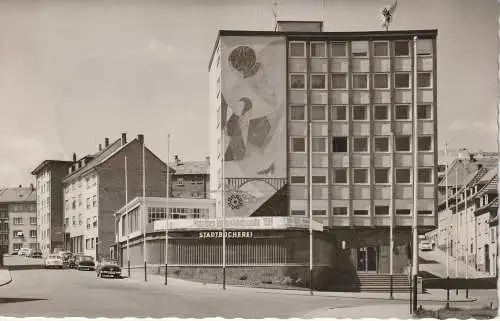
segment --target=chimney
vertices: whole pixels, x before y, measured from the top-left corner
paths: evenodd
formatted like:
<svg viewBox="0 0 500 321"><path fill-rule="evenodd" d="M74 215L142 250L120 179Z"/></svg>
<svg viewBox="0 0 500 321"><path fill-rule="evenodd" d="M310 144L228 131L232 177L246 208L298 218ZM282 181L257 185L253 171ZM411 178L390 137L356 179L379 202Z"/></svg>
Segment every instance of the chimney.
<svg viewBox="0 0 500 321"><path fill-rule="evenodd" d="M35 189L33 184L31 182L30 187L33 192Z"/></svg>
<svg viewBox="0 0 500 321"><path fill-rule="evenodd" d="M99 151L102 151L102 144L99 144L98 149L99 147Z"/></svg>
<svg viewBox="0 0 500 321"><path fill-rule="evenodd" d="M127 140L126 133L122 133L121 136L121 145L124 146L127 142Z"/></svg>
<svg viewBox="0 0 500 321"><path fill-rule="evenodd" d="M179 155L174 155L174 163L177 165L179 165L180 161L179 157L177 156Z"/></svg>
<svg viewBox="0 0 500 321"><path fill-rule="evenodd" d="M71 174L73 170L73 166L70 166L68 169L68 173Z"/></svg>
<svg viewBox="0 0 500 321"><path fill-rule="evenodd" d="M206 160L207 164L210 165L210 157L208 156L207 155Z"/></svg>
<svg viewBox="0 0 500 321"><path fill-rule="evenodd" d="M75 163L77 159L76 154L77 153L73 153L73 163Z"/></svg>
<svg viewBox="0 0 500 321"><path fill-rule="evenodd" d="M109 145L109 138L106 137L105 140L105 147L106 149Z"/></svg>
<svg viewBox="0 0 500 321"><path fill-rule="evenodd" d="M137 137L139 142L141 145L144 144L144 136L143 134L139 134Z"/></svg>

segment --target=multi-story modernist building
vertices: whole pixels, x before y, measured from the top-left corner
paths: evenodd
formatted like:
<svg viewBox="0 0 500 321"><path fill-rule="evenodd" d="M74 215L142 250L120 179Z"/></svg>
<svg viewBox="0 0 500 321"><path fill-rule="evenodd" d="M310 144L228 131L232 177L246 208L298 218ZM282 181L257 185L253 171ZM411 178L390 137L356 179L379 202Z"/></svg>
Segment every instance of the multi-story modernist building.
<svg viewBox="0 0 500 321"><path fill-rule="evenodd" d="M210 173L209 171L210 163L208 156L206 161L182 161L176 154L173 162L168 165L175 170L171 177L172 179L170 183L171 187L171 196L177 198L209 198L210 181L209 177Z"/></svg>
<svg viewBox="0 0 500 321"><path fill-rule="evenodd" d="M40 164L30 173L36 177L37 218L38 230L37 236L40 249L45 255L54 251L54 250L63 248L64 232L63 226L64 210L64 200L62 180L68 173L68 169L73 163L69 161L51 160L45 160Z"/></svg>
<svg viewBox="0 0 500 321"><path fill-rule="evenodd" d="M64 178L65 220L66 231L70 236L65 240L66 247L76 253L84 253L97 259L110 256L110 248L115 244L115 223L114 212L125 204L126 200L125 185L125 158L127 159L128 193L129 200L142 195L143 187L143 150L145 150L146 197L160 197L166 195L166 164L145 147L143 149L144 136L140 135L128 143L125 133L121 138L110 144L108 138L105 139L104 147L94 154L77 160L74 156L74 162L70 168L68 175Z"/></svg>
<svg viewBox="0 0 500 321"><path fill-rule="evenodd" d="M26 188L20 186L17 188L8 188L0 192L0 246L2 246L5 252L11 253L14 250L18 250L22 248L38 249L37 236L36 192L33 186Z"/></svg>

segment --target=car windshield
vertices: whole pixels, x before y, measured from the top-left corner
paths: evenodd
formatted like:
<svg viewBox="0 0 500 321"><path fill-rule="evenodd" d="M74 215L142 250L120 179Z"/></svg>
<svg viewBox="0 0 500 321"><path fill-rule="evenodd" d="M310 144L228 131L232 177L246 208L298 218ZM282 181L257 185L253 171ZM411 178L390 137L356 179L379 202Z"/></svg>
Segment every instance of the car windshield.
<svg viewBox="0 0 500 321"><path fill-rule="evenodd" d="M56 255L51 255L47 258L52 259L60 259L60 256Z"/></svg>
<svg viewBox="0 0 500 321"><path fill-rule="evenodd" d="M88 260L93 261L93 257L89 256L83 256L79 259L82 260Z"/></svg>

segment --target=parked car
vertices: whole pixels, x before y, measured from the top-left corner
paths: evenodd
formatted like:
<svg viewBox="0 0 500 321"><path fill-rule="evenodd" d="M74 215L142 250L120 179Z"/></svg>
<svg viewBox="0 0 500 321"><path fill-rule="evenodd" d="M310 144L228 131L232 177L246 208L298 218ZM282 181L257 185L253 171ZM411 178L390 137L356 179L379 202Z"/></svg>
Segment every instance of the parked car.
<svg viewBox="0 0 500 321"><path fill-rule="evenodd" d="M70 262L73 257L73 254L69 252L65 252L62 256L63 262L64 265L68 267L70 267Z"/></svg>
<svg viewBox="0 0 500 321"><path fill-rule="evenodd" d="M97 277L103 278L105 277L120 278L121 276L121 267L117 264L113 262L105 262L100 264L96 270L97 273Z"/></svg>
<svg viewBox="0 0 500 321"><path fill-rule="evenodd" d="M73 254L72 256L68 258L68 267L74 269L76 269L78 265L77 266L77 262L81 254Z"/></svg>
<svg viewBox="0 0 500 321"><path fill-rule="evenodd" d="M419 245L419 249L422 251L432 251L434 248L433 242L432 242L428 240L420 240Z"/></svg>
<svg viewBox="0 0 500 321"><path fill-rule="evenodd" d="M19 249L14 249L11 253L11 255L18 255Z"/></svg>
<svg viewBox="0 0 500 321"><path fill-rule="evenodd" d="M95 263L93 257L84 255L80 255L82 256L78 256L77 260L75 262L76 265L78 270L89 270L87 271L95 270Z"/></svg>
<svg viewBox="0 0 500 321"><path fill-rule="evenodd" d="M21 256L27 256L27 253L28 255L30 249L28 248L21 248L20 250L19 248L18 255Z"/></svg>
<svg viewBox="0 0 500 321"><path fill-rule="evenodd" d="M40 258L41 260L42 256L42 252L39 250L35 250L30 253L30 257L35 258Z"/></svg>
<svg viewBox="0 0 500 321"><path fill-rule="evenodd" d="M61 257L57 255L51 254L45 260L45 268L56 268L63 269L63 261Z"/></svg>

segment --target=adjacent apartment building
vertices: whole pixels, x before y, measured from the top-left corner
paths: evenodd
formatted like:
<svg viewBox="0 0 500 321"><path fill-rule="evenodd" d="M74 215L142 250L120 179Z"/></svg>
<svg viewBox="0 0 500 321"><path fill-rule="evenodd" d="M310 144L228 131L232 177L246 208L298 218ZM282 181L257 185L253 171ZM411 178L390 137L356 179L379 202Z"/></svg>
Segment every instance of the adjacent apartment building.
<svg viewBox="0 0 500 321"><path fill-rule="evenodd" d="M37 236L36 190L33 186L27 187L20 186L16 188L7 188L0 192L0 244L5 252L11 253L15 250L22 248L38 249Z"/></svg>
<svg viewBox="0 0 500 321"><path fill-rule="evenodd" d="M278 22L278 31L219 31L209 66L211 189L213 198L217 199L218 216L224 207L226 217L286 216L300 218L308 217L311 206L313 219L325 227L319 234L329 238L332 259L324 264L340 279L339 274L389 273L389 227L393 221L395 229L394 272L401 273L409 266L408 253L413 216L417 215L420 233L433 228L437 222L437 109L436 46L437 30L426 30L355 32L323 32L321 22ZM417 191L417 214L412 209L414 187Z"/></svg>
<svg viewBox="0 0 500 321"><path fill-rule="evenodd" d="M144 146L144 135L139 135L128 143L125 132L121 138L110 143L107 137L103 146L96 153L79 159L74 158L66 176L63 180L64 190L64 219L66 232L69 236L65 240L66 248L75 253L81 253L92 256L97 259L109 257L111 248L115 245L115 220L114 213L125 204L126 199L125 184L125 163L127 163L128 196L129 200L142 195L143 187L143 149L145 153L146 197L161 197L166 195L166 164Z"/></svg>
<svg viewBox="0 0 500 321"><path fill-rule="evenodd" d="M168 165L176 171L172 174L170 183L171 187L171 197L178 198L199 198L204 199L209 198L210 182L210 161L208 156L205 161L182 161L176 154L173 162Z"/></svg>
<svg viewBox="0 0 500 321"><path fill-rule="evenodd" d="M63 242L65 237L63 224L64 222L64 200L62 180L68 173L68 169L73 163L69 161L53 160L45 160L36 167L31 173L36 179L37 218L38 242L40 245L40 249L45 255L53 252L58 249L63 249Z"/></svg>

